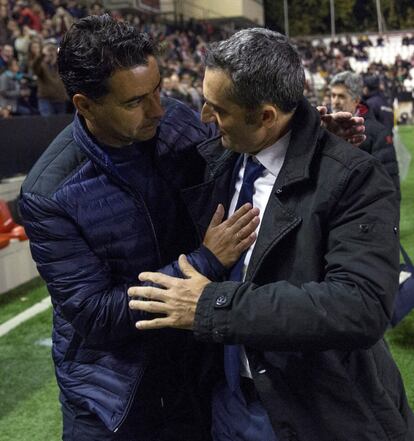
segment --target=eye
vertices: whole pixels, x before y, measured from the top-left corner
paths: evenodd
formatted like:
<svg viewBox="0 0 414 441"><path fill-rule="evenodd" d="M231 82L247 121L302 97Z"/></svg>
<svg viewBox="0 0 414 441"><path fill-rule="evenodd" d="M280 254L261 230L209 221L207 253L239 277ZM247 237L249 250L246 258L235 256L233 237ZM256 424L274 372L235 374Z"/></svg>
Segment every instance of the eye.
<svg viewBox="0 0 414 441"><path fill-rule="evenodd" d="M213 111L217 114L221 116L225 115L226 112L222 109L218 109L213 107Z"/></svg>
<svg viewBox="0 0 414 441"><path fill-rule="evenodd" d="M129 109L135 108L139 106L142 101L141 99L137 100L131 102L127 104L126 105L125 107Z"/></svg>

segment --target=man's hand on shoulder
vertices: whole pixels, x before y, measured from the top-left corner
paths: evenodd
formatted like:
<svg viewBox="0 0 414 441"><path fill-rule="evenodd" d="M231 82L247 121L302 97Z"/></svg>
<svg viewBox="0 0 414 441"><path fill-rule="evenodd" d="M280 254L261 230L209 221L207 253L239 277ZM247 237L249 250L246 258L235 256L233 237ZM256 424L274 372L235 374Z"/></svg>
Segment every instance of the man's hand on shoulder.
<svg viewBox="0 0 414 441"><path fill-rule="evenodd" d="M150 282L158 286L142 286L130 287L127 294L132 298L129 303L129 307L134 310L144 311L155 314L164 314L164 317L140 321L136 323L136 327L140 330L157 329L164 328L193 329L195 314L197 303L204 289L211 281L199 273L191 266L184 255L181 255L179 259L179 266L185 278L176 278L161 273L145 272L139 275L140 282ZM141 300L135 299L137 296Z"/></svg>
<svg viewBox="0 0 414 441"><path fill-rule="evenodd" d="M356 147L357 147L367 138L364 134L365 130L364 122L364 118L354 116L348 112L327 113L327 108L323 106L320 106L316 108L319 112L321 118L321 122L324 127L332 133L342 138Z"/></svg>

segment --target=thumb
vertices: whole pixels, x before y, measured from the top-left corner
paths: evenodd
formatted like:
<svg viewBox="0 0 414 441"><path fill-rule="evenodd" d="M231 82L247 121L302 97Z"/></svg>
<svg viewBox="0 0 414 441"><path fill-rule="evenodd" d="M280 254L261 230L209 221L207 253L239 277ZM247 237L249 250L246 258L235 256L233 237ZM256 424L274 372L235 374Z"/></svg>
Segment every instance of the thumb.
<svg viewBox="0 0 414 441"><path fill-rule="evenodd" d="M180 269L183 275L187 278L191 278L198 274L199 274L194 268L188 261L186 256L184 255L180 255L178 260L179 266Z"/></svg>
<svg viewBox="0 0 414 441"><path fill-rule="evenodd" d="M218 204L217 208L214 214L213 215L209 225L209 229L217 226L223 221L224 215L224 207L222 204Z"/></svg>

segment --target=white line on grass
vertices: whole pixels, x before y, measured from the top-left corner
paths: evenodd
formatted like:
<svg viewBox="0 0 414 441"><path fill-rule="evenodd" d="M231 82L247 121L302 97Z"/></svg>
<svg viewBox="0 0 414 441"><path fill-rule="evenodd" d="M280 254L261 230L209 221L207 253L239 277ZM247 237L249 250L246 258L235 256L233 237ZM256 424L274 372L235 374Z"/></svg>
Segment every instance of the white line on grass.
<svg viewBox="0 0 414 441"><path fill-rule="evenodd" d="M51 306L51 301L49 296L17 315L11 319L0 325L0 338L15 328L19 325L24 322L47 309Z"/></svg>

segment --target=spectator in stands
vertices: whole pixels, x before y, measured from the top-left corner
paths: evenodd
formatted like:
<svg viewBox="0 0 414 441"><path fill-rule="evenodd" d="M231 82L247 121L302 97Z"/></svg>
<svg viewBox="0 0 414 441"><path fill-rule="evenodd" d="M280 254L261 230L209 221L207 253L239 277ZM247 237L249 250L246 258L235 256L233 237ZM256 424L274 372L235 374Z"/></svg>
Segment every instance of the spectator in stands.
<svg viewBox="0 0 414 441"><path fill-rule="evenodd" d="M380 79L376 76L369 76L364 79L363 97L365 102L371 110L375 118L388 129L392 131L394 124L394 113L392 108L392 104L386 99L383 93L380 89Z"/></svg>
<svg viewBox="0 0 414 441"><path fill-rule="evenodd" d="M48 116L56 114L62 114L66 112L66 103L67 97L64 86L58 74L57 59L57 47L53 44L48 44L43 47L41 55L37 58L33 64L33 71L37 76L37 89L38 105L39 111L42 116Z"/></svg>
<svg viewBox="0 0 414 441"><path fill-rule="evenodd" d="M11 58L8 63L7 70L0 75L0 106L3 108L8 108L13 115L29 115L33 113L29 103L30 90L27 86L26 81L23 77L23 75L19 70L19 66L17 60L13 58Z"/></svg>
<svg viewBox="0 0 414 441"><path fill-rule="evenodd" d="M48 41L54 39L56 36L56 32L53 26L53 24L52 19L49 18L44 20L41 35L43 41Z"/></svg>
<svg viewBox="0 0 414 441"><path fill-rule="evenodd" d="M67 6L67 10L74 19L79 19L83 18L86 14L85 8L81 6L77 0L69 0Z"/></svg>
<svg viewBox="0 0 414 441"><path fill-rule="evenodd" d="M7 29L7 25L9 20L9 12L7 2L6 4L2 3L0 3L0 47L7 43L9 40L9 34Z"/></svg>
<svg viewBox="0 0 414 441"><path fill-rule="evenodd" d="M12 46L8 44L6 44L1 48L0 57L0 73L4 71L8 68L9 61L14 57L14 50Z"/></svg>
<svg viewBox="0 0 414 441"><path fill-rule="evenodd" d="M71 26L73 23L73 18L69 12L65 10L62 6L59 6L56 10L56 12L52 19L52 23L56 33L56 35L63 36Z"/></svg>
<svg viewBox="0 0 414 441"><path fill-rule="evenodd" d="M330 83L331 99L331 107L333 111L344 111L349 112L355 115L362 116L365 120L365 134L367 138L360 146L361 149L371 154L382 162L393 181L398 192L398 197L400 200L400 189L399 170L393 140L392 131L377 121L369 105L362 100L363 88L363 81L360 75L347 71L337 74L333 77Z"/></svg>
<svg viewBox="0 0 414 441"><path fill-rule="evenodd" d="M183 256L179 262L184 278L177 278L149 272L140 274L139 281L158 285L130 288L130 294L141 298L129 304L136 311L157 313L162 316L137 322L143 336L149 330L167 328L188 329L200 341L224 345L224 375L213 391L212 433L214 441L273 441L278 440L335 441L355 440L375 441L395 438L408 441L414 438L414 416L408 404L401 377L383 338L392 313L393 296L398 287L399 265L398 227L399 211L392 181L377 160L326 132L320 125L319 117L303 96L304 76L300 58L286 37L263 28L240 30L227 40L214 45L207 54L203 87L205 102L202 112L203 121L218 123L222 135L202 144L202 150L211 171L206 185L193 187L187 195L194 204L188 208L199 224L213 210L216 199L225 201L230 213L240 200L252 199L261 209L261 224L256 242L231 271L230 281L214 283L192 268ZM218 359L209 366L216 370Z"/></svg>
<svg viewBox="0 0 414 441"><path fill-rule="evenodd" d="M411 39L411 34L406 34L402 39L402 45L404 46L408 46L412 43L410 43Z"/></svg>
<svg viewBox="0 0 414 441"><path fill-rule="evenodd" d="M0 105L0 119L7 119L11 117L11 110L10 106L2 107Z"/></svg>
<svg viewBox="0 0 414 441"><path fill-rule="evenodd" d="M190 73L186 72L181 75L180 83L184 91L187 95L188 99L188 103L190 107L197 111L201 111L203 103L202 97L197 89L194 85L195 80Z"/></svg>
<svg viewBox="0 0 414 441"><path fill-rule="evenodd" d="M19 37L21 33L20 28L16 20L11 19L11 20L8 21L7 28L9 35L9 42L14 48L14 43L15 39Z"/></svg>
<svg viewBox="0 0 414 441"><path fill-rule="evenodd" d="M28 53L30 42L32 38L36 35L36 32L31 30L27 25L24 25L21 30L20 35L15 39L14 44L15 51L20 65L25 65Z"/></svg>
<svg viewBox="0 0 414 441"><path fill-rule="evenodd" d="M38 7L34 9L30 7L26 0L18 0L16 3L12 13L13 17L17 22L19 26L27 25L31 29L40 32L42 28L42 20L44 17L41 8Z"/></svg>
<svg viewBox="0 0 414 441"><path fill-rule="evenodd" d="M33 67L36 60L41 56L42 52L42 45L41 40L37 38L33 38L30 42L28 47L27 56L25 61L22 65L22 68L25 73L32 76L34 75Z"/></svg>
<svg viewBox="0 0 414 441"><path fill-rule="evenodd" d="M98 2L94 2L90 4L89 9L89 15L93 15L100 16L104 14L105 12L104 8L102 4Z"/></svg>

